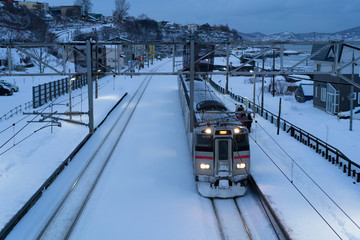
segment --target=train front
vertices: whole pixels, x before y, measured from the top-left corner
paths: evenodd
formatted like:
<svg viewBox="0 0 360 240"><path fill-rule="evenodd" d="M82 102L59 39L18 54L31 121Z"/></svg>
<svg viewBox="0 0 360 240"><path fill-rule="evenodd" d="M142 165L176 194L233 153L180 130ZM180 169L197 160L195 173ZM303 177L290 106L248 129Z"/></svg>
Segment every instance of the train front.
<svg viewBox="0 0 360 240"><path fill-rule="evenodd" d="M218 198L227 198L245 195L247 187L248 179L250 172L250 153L248 135L248 131L245 127L235 124L218 125L217 123L196 128L195 133L195 152L194 167L197 189L200 194L205 197Z"/></svg>

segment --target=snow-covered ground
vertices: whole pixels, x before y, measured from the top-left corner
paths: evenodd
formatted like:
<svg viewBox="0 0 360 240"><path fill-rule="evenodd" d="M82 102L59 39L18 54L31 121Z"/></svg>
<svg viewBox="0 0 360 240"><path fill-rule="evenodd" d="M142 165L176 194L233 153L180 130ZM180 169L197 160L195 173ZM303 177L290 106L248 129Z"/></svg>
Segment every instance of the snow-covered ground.
<svg viewBox="0 0 360 240"><path fill-rule="evenodd" d="M192 173L190 154L188 149L177 90L176 77L166 76L154 76L149 88L134 115L134 120L124 134L124 139L105 171L100 187L96 188L74 232L73 239L123 238L129 239L219 239L209 200L201 197L196 193ZM254 124L251 143L252 174L291 235L295 239L360 239L358 201L360 196L359 185L310 149L283 133L277 136L275 126L257 116ZM45 129L0 156L0 229L11 217L64 159L87 133L87 128L63 123L62 128L54 128L54 134ZM347 130L348 120L340 120L313 107L311 103L299 104L291 96L283 98L282 117L323 139L343 151L348 156L359 149L355 134L359 134L359 123L354 123L354 133ZM117 77L113 88L112 76L101 80L106 83L100 92L100 98L95 101L96 124L126 91L132 93L143 77ZM232 91L250 99L252 95L252 85L245 82L242 77L229 78ZM278 99L266 94L265 108L277 113ZM229 108L234 107L234 102L227 96L222 96ZM341 141L353 144L353 148L343 149L339 146ZM159 71L168 71L173 68L170 62ZM214 81L224 83L224 78L219 77ZM26 229L30 227L19 229L26 237ZM67 95L58 100L67 100ZM82 106L87 110L87 102ZM8 239L16 239L13 234ZM329 125L322 129L324 123Z"/></svg>

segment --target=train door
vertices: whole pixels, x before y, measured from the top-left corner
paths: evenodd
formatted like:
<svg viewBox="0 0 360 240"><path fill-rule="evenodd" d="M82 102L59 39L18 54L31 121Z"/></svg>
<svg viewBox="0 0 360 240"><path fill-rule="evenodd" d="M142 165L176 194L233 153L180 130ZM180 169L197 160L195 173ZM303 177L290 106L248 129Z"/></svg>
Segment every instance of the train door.
<svg viewBox="0 0 360 240"><path fill-rule="evenodd" d="M217 138L214 143L215 145L215 171L216 169L215 175L219 177L223 177L231 175L232 169L232 142L231 138Z"/></svg>

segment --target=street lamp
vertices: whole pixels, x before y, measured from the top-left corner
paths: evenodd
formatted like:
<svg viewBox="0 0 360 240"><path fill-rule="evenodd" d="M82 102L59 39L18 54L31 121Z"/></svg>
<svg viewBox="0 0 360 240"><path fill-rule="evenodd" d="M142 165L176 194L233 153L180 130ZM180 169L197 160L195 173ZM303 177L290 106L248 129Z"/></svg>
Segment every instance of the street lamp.
<svg viewBox="0 0 360 240"><path fill-rule="evenodd" d="M255 82L256 84L255 77L256 77L255 72L254 70L250 70L250 73L253 73L253 107L252 105L253 109L253 118L255 118L255 92L256 86Z"/></svg>
<svg viewBox="0 0 360 240"><path fill-rule="evenodd" d="M98 96L98 75L99 77L98 73L99 74L101 70L99 69L98 68L95 82L95 97L97 100Z"/></svg>

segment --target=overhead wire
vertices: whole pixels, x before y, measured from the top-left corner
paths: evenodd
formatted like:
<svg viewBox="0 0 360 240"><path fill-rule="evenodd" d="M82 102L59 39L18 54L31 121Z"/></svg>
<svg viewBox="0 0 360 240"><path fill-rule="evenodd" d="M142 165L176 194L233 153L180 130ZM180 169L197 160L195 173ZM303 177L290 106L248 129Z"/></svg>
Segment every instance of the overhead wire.
<svg viewBox="0 0 360 240"><path fill-rule="evenodd" d="M257 122L258 126L267 134L278 147L284 152L299 169L316 185L328 198L331 202L335 204L335 206L352 222L359 230L360 228L360 227L344 210L336 203L334 199L329 196L326 192L310 175L293 159L285 150L269 133ZM293 182L293 180L290 181Z"/></svg>

